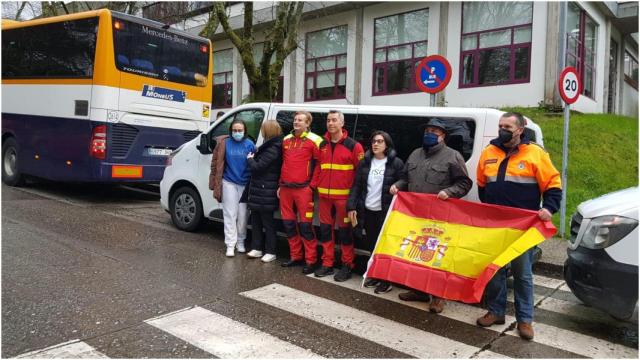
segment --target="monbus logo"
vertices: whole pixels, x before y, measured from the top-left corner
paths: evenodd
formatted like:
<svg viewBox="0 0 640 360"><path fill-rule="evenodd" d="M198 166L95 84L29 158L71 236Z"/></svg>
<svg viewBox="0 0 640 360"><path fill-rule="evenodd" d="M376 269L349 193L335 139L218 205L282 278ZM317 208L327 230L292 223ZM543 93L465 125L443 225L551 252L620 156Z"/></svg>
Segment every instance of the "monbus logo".
<svg viewBox="0 0 640 360"><path fill-rule="evenodd" d="M144 85L142 92L142 96L171 101L181 102L185 102L186 96L186 92L169 89L157 87L150 85Z"/></svg>

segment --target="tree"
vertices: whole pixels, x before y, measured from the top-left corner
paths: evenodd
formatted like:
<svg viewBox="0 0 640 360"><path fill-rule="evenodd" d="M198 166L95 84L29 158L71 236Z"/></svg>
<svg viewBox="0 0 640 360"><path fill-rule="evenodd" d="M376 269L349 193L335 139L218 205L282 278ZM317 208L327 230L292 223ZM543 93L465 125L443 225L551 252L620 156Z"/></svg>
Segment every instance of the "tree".
<svg viewBox="0 0 640 360"><path fill-rule="evenodd" d="M299 24L302 16L304 2L278 2L276 6L276 13L274 21L270 28L265 31L265 38L262 58L259 64L254 61L253 48L255 44L253 17L253 2L244 2L244 23L241 31L237 31L231 28L229 21L228 8L224 2L215 2L207 24L200 35L211 39L220 24L224 32L229 38L239 53L252 90L251 101L272 101L278 92L278 78L282 70L285 58L297 48L297 37Z"/></svg>

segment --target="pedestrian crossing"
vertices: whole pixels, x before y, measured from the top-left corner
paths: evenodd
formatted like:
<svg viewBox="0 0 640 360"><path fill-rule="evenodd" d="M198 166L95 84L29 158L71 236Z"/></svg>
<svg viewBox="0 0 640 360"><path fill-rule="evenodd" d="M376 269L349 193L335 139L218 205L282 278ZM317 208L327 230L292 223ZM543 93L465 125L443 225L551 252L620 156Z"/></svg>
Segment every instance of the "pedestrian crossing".
<svg viewBox="0 0 640 360"><path fill-rule="evenodd" d="M508 313L505 324L483 329L476 327L475 320L486 312L478 306L449 301L441 315L428 314L428 304L423 302L403 302L398 297L398 288L386 294L374 294L372 289L362 288L362 277L356 276L345 282L335 282L332 277L316 278L312 275L287 284L273 283L239 292L238 297L248 303L251 309L273 308L276 313L304 320L319 327L386 348L409 357L426 358L478 358L543 357L638 358L638 349L611 342L599 337L544 322L534 322L535 336L533 343L519 339L514 326L515 318ZM215 311L215 303L186 308L145 320L144 324L183 341L218 358L314 358L331 357L331 353L323 351L324 346L316 346L311 349L264 326L259 326L246 318L238 319L228 313L222 314ZM596 311L573 301L565 293L565 297L537 297L536 308L558 317L600 322L609 326L615 325L615 321ZM23 354L17 358L109 358L109 349L96 348L95 338L71 341ZM375 304L393 304L393 308L409 313L415 320L407 321L382 311L368 311L366 306L351 304L337 296L318 296L330 289L332 294L349 293L355 298ZM536 276L533 283L552 291L561 291L566 286L562 280ZM536 348L544 348L547 352L536 353ZM445 328L434 329L446 322ZM331 340L317 338L318 342ZM423 323L427 317L431 322Z"/></svg>

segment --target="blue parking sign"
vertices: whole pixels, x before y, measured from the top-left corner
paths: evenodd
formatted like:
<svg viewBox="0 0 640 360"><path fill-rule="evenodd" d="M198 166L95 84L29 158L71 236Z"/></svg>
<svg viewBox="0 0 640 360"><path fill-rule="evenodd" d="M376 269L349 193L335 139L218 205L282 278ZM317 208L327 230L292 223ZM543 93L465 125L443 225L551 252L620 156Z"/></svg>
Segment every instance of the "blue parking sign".
<svg viewBox="0 0 640 360"><path fill-rule="evenodd" d="M444 89L448 84L450 80L452 71L449 62L443 57L439 55L431 55L423 59L416 68L415 78L417 87L424 92L432 94L436 93Z"/></svg>

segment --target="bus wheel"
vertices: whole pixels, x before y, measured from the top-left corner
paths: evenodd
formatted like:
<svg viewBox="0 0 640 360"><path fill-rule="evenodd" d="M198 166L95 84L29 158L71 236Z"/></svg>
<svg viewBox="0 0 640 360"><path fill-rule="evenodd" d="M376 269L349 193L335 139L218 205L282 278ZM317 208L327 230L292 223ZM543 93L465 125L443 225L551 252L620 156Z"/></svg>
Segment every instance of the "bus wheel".
<svg viewBox="0 0 640 360"><path fill-rule="evenodd" d="M177 189L173 194L170 201L170 212L174 225L181 230L191 232L196 230L202 222L203 215L202 204L200 197L196 191L192 187L185 186Z"/></svg>
<svg viewBox="0 0 640 360"><path fill-rule="evenodd" d="M18 146L14 138L8 138L3 142L2 149L2 181L9 186L19 186L23 184L24 178L18 171Z"/></svg>

